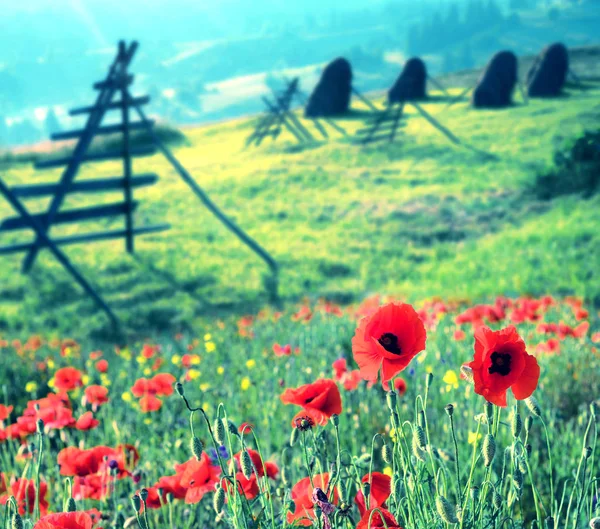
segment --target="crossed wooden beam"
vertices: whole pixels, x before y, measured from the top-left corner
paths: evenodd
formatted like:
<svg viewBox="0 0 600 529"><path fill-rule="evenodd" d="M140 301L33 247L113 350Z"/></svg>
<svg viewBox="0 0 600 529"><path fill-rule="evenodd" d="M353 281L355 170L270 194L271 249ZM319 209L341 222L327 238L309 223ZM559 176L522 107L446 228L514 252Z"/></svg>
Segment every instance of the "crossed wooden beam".
<svg viewBox="0 0 600 529"><path fill-rule="evenodd" d="M128 90L134 76L128 73L128 67L138 47L137 41L127 45L121 40L116 57L104 80L93 85L99 93L93 105L72 110L70 115L88 115L84 128L52 135L53 140L77 139L75 148L69 156L35 163L37 169L65 167L58 183L9 186L0 178L0 192L19 215L4 220L0 225L0 232L29 228L34 231L35 241L0 247L0 255L25 252L22 270L25 274L31 269L40 250L47 248L85 291L107 315L113 326L119 327L119 320L101 296L75 267L59 247L66 244L87 243L102 240L124 238L127 252L134 253L134 236L161 231L170 228L168 224L134 227L133 214L138 204L132 197L135 188L156 183L159 178L153 174L132 175L132 160L134 156L148 155L160 151L198 198L224 225L267 264L273 276L272 284L276 296L278 265L268 252L245 232L216 205L181 164L154 131L154 122L146 117L141 106L149 102L149 96L133 97ZM50 228L54 225L111 217L117 215L125 215L125 229L54 238L49 235ZM125 202L64 211L60 209L69 193L95 193L122 189ZM106 178L74 182L82 163L122 158L123 176ZM122 148L116 151L94 152L90 148L95 137L115 133L122 133ZM20 199L44 197L53 196L46 212L31 214ZM132 147L130 133L137 130L147 131L151 139L151 146ZM121 123L101 126L104 115L111 110L120 110ZM133 122L130 113L133 108L140 120ZM119 100L113 101L115 94L120 94Z"/></svg>

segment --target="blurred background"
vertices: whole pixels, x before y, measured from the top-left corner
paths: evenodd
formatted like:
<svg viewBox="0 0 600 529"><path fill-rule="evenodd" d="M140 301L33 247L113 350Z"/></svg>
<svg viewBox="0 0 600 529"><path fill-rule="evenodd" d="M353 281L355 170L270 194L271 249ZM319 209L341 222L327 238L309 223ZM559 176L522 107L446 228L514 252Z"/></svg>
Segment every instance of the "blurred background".
<svg viewBox="0 0 600 529"><path fill-rule="evenodd" d="M513 49L520 55L536 54L546 43L559 40L571 47L591 44L597 39L600 22L600 0L417 0L292 0L215 1L181 0L30 0L23 2L1 0L0 35L0 147L11 147L43 141L52 132L71 127L66 109L89 102L91 81L103 77L120 38L137 39L143 44L135 60L135 91L151 94L153 112L176 125L207 123L262 111L261 94L265 94L285 76L298 76L304 89L312 89L323 66L338 54L347 57L353 66L355 86L366 92L389 88L407 56L421 55L432 75L483 66L491 54L502 48Z"/></svg>

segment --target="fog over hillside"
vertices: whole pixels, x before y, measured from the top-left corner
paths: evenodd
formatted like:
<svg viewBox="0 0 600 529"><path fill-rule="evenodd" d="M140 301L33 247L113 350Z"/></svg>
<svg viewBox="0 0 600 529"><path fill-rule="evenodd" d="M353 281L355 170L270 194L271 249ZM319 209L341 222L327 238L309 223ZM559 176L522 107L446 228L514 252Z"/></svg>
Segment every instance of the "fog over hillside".
<svg viewBox="0 0 600 529"><path fill-rule="evenodd" d="M133 91L150 93L153 98L151 112L175 124L196 123L260 111L260 95L279 85L282 76L298 75L305 90L312 88L323 65L340 54L346 56L353 64L355 84L363 90L387 88L393 81L403 61L412 54L424 56L432 72L452 71L485 63L490 54L501 48L511 48L518 54L534 53L548 41L561 40L572 46L597 43L597 28L600 22L600 5L597 1L475 0L374 0L294 1L274 0L201 2L196 0L38 0L10 2L3 0L0 21L0 147L28 143L47 137L49 130L72 125L65 111L71 106L88 103L94 96L90 84L102 78L120 38L140 40L141 48L131 68L137 74Z"/></svg>

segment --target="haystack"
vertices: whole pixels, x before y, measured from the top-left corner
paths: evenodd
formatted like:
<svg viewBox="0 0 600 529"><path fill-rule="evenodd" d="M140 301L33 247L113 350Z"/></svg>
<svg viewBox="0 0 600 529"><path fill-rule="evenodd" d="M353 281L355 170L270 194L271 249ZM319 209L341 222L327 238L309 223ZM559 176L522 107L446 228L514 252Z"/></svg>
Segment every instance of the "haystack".
<svg viewBox="0 0 600 529"><path fill-rule="evenodd" d="M323 117L332 116L345 113L348 110L350 102L352 85L352 71L350 63L345 59L340 57L329 63L322 73L320 80L311 94L305 110L306 117Z"/></svg>
<svg viewBox="0 0 600 529"><path fill-rule="evenodd" d="M527 74L527 92L530 97L554 97L559 95L565 83L569 69L569 58L567 48L561 43L555 43L546 47L536 59Z"/></svg>
<svg viewBox="0 0 600 529"><path fill-rule="evenodd" d="M487 65L476 86L473 92L471 103L475 108L500 108L510 106L512 102L512 94L518 79L517 74L517 68L518 64L516 55L509 51L502 51L495 54Z"/></svg>
<svg viewBox="0 0 600 529"><path fill-rule="evenodd" d="M426 89L427 73L425 64L420 58L411 58L406 63L400 75L388 93L388 103L399 103L407 101L416 101L426 99Z"/></svg>

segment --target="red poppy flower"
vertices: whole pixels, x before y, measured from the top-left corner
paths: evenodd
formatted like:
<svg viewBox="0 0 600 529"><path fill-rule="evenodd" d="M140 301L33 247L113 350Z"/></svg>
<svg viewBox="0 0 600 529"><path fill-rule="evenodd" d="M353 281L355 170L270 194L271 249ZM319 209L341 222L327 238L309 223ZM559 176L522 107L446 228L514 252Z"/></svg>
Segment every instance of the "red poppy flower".
<svg viewBox="0 0 600 529"><path fill-rule="evenodd" d="M108 396L108 390L106 387L98 385L92 385L85 388L85 395L86 401L90 404L94 406L101 406L109 401Z"/></svg>
<svg viewBox="0 0 600 529"><path fill-rule="evenodd" d="M181 484L182 473L173 475L160 477L159 481L155 484L155 488L163 490L163 501L166 500L166 494L172 494L174 499L184 499L186 495L188 489Z"/></svg>
<svg viewBox="0 0 600 529"><path fill-rule="evenodd" d="M75 428L79 430L84 431L90 430L96 428L99 424L99 420L95 419L92 412L86 412L78 418L75 424Z"/></svg>
<svg viewBox="0 0 600 529"><path fill-rule="evenodd" d="M34 529L92 529L92 518L87 512L62 512L48 515L42 518L34 525Z"/></svg>
<svg viewBox="0 0 600 529"><path fill-rule="evenodd" d="M6 494L0 496L0 504L6 504L11 495L14 496L17 502L19 512L23 517L26 513L32 514L35 506L36 490L35 484L33 479L28 480L23 478L20 478L12 483ZM46 513L48 508L48 502L46 498L47 490L47 486L46 482L41 481L39 489L39 500L40 512L43 517Z"/></svg>
<svg viewBox="0 0 600 529"><path fill-rule="evenodd" d="M139 400L140 410L144 413L154 412L161 409L162 405L162 401L153 395L149 394L144 396Z"/></svg>
<svg viewBox="0 0 600 529"><path fill-rule="evenodd" d="M174 390L173 386L176 381L176 379L172 374L168 373L161 373L155 375L151 380L157 390L157 395L168 396L172 395Z"/></svg>
<svg viewBox="0 0 600 529"><path fill-rule="evenodd" d="M73 486L72 495L75 500L81 500L88 499L101 500L109 496L113 489L113 485L107 480L106 476L100 473L83 476L76 476L73 480Z"/></svg>
<svg viewBox="0 0 600 529"><path fill-rule="evenodd" d="M100 359L103 355L103 352L99 350L95 351L94 351L89 354L89 358L92 360L96 360Z"/></svg>
<svg viewBox="0 0 600 529"><path fill-rule="evenodd" d="M371 510L378 507L383 507L391 493L391 477L379 472L373 472L371 475L369 501L369 506ZM355 501L362 517L367 510L364 495L360 489L355 496ZM362 478L362 483L366 483L369 482L369 473Z"/></svg>
<svg viewBox="0 0 600 529"><path fill-rule="evenodd" d="M0 421L3 421L7 419L12 411L13 410L13 406L7 406L0 404Z"/></svg>
<svg viewBox="0 0 600 529"><path fill-rule="evenodd" d="M74 367L65 367L56 371L54 378L55 386L58 389L62 391L70 391L82 386L82 373Z"/></svg>
<svg viewBox="0 0 600 529"><path fill-rule="evenodd" d="M382 374L382 381L388 381L398 373L407 367L411 360L420 352L425 349L426 333L423 323L412 306L408 304L396 303L388 303L371 315L361 320L352 340L352 347L355 360L360 368L361 374L365 379L376 379L380 369Z"/></svg>
<svg viewBox="0 0 600 529"><path fill-rule="evenodd" d="M106 446L98 446L93 448L85 450L75 447L68 447L63 449L58 453L57 462L60 467L60 474L64 476L84 476L97 473L100 470L105 458L110 459L117 459L118 455L116 449Z"/></svg>
<svg viewBox="0 0 600 529"><path fill-rule="evenodd" d="M293 389L288 387L281 396L281 399L284 404L295 404L304 408L305 411L321 425L326 424L327 420L334 414L340 414L342 411L342 405L340 392L335 382L330 379L320 379L312 383Z"/></svg>
<svg viewBox="0 0 600 529"><path fill-rule="evenodd" d="M296 506L295 513L287 512L287 522L290 524L296 522L297 525L306 526L312 526L311 517L314 521L315 516L314 511L314 504L312 496L313 488L309 477L305 477L296 483L292 489L291 496ZM329 479L329 473L324 473L313 476L313 481L314 487L320 488L324 491L327 490ZM335 490L333 504L338 502L337 490Z"/></svg>
<svg viewBox="0 0 600 529"><path fill-rule="evenodd" d="M347 362L345 358L341 357L336 360L332 363L332 367L334 371L334 375L335 379L339 381L342 377L347 371Z"/></svg>
<svg viewBox="0 0 600 529"><path fill-rule="evenodd" d="M493 331L482 325L475 332L474 360L467 364L472 370L475 392L490 402L503 407L507 406L506 393L510 387L517 400L523 400L530 396L536 389L540 373L540 369L535 357L527 353L525 344L518 334L513 325L499 331Z"/></svg>
<svg viewBox="0 0 600 529"><path fill-rule="evenodd" d="M384 509L379 508L373 513L374 509L366 511L357 525L355 529L368 529L383 528L387 527L387 529L401 529L394 517L390 512Z"/></svg>
<svg viewBox="0 0 600 529"><path fill-rule="evenodd" d="M238 428L238 432L242 435L250 435L254 428L253 424L246 422L244 422L240 424Z"/></svg>
<svg viewBox="0 0 600 529"><path fill-rule="evenodd" d="M199 461L192 459L176 468L178 472L182 471L180 484L188 489L185 498L185 502L190 504L199 502L205 494L214 490L214 486L219 480L220 468L217 466L213 466L206 452L203 452Z"/></svg>
<svg viewBox="0 0 600 529"><path fill-rule="evenodd" d="M348 372L343 375L340 381L342 384L345 390L349 391L353 391L357 389L363 380L359 370L353 370Z"/></svg>
<svg viewBox="0 0 600 529"><path fill-rule="evenodd" d="M95 366L98 372L102 373L106 373L108 370L109 365L107 360L103 359L102 359L97 362L96 362Z"/></svg>
<svg viewBox="0 0 600 529"><path fill-rule="evenodd" d="M284 356L290 356L292 353L292 348L290 344L287 344L283 346L277 343L275 343L272 348L275 355L275 356L279 357ZM299 350L296 351L299 352Z"/></svg>

